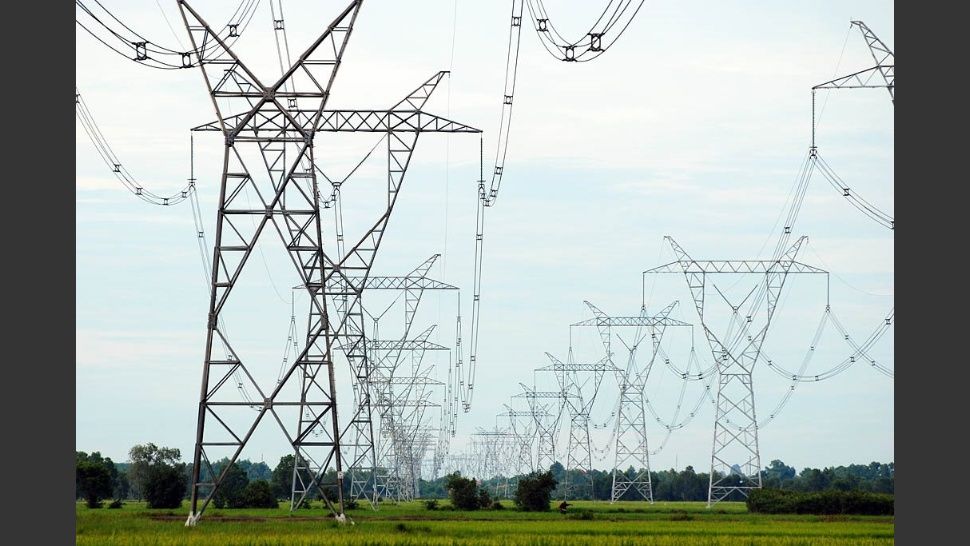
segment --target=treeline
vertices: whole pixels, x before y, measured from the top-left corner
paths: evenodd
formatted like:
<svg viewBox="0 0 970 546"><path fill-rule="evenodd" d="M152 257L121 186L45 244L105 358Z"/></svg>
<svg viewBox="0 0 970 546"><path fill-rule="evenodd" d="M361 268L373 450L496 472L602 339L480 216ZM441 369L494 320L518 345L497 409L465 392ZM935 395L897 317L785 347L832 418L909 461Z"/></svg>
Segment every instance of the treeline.
<svg viewBox="0 0 970 546"><path fill-rule="evenodd" d="M851 491L831 490L816 492L804 492L791 490L769 489L759 489L751 492L745 502L749 512L780 514L785 513L831 515L894 515L894 495L868 492L855 490Z"/></svg>
<svg viewBox="0 0 970 546"><path fill-rule="evenodd" d="M176 508L190 496L193 480L191 464L182 461L180 450L148 444L133 446L128 454L129 462L117 463L97 452L89 453L76 450L76 499L83 499L90 508L101 508L104 500L113 499L109 507L118 508L124 500L145 501L149 508ZM272 469L265 463L238 459L229 470L212 502L217 508L262 507L276 507L279 500L290 500L295 460L294 455L285 455ZM227 457L211 463L200 471L200 480L206 482L223 473L229 463ZM320 498L318 489L314 489L307 496L306 506ZM331 470L324 476L322 483L336 483L335 472ZM312 478L308 472L301 470L302 483L309 484ZM335 487L324 488L330 500L336 498ZM344 484L344 494L349 496L350 484L348 479Z"/></svg>
<svg viewBox="0 0 970 546"><path fill-rule="evenodd" d="M857 491L890 494L894 494L894 463L885 464L874 462L867 465L855 464L845 466L803 469L799 472L779 460L774 460L761 472L763 487L804 492L839 491ZM696 472L691 465L682 471L670 470L654 471L650 473L654 499L658 501L707 501L710 476L707 472ZM611 470L593 470L586 476L575 470L568 472L569 483L574 487L569 498L583 499L610 500L613 480ZM482 487L498 498L508 498L512 496L516 483L521 476L492 478L481 481ZM443 498L448 496L445 477L432 481L421 481L421 497ZM563 465L557 462L549 468L558 484L553 493L554 499L562 496L567 474ZM631 488L622 496L620 500L639 500L639 494ZM639 473L631 466L624 473L631 479ZM739 494L727 500L744 500Z"/></svg>
<svg viewBox="0 0 970 546"><path fill-rule="evenodd" d="M150 507L175 508L190 495L193 480L191 464L183 463L179 449L161 447L150 443L131 447L127 462L117 463L99 453L76 452L76 499L82 499L92 508L102 506L102 501L113 498L115 507L125 500L145 500ZM797 470L775 459L761 472L763 487L798 492L849 491L894 494L894 463L877 463ZM295 458L287 454L271 469L266 463L237 460L213 501L217 507L270 506L281 500L290 501ZM696 471L689 466L680 472L674 469L651 472L653 495L656 501L707 501L709 474ZM549 468L557 484L552 498L562 497L567 478L572 487L570 499L609 500L613 482L612 471L595 469L585 476L577 471L567 471L558 461ZM480 479L480 487L495 498L513 498L517 482L524 476ZM445 498L449 496L447 476L433 480L420 480L419 493L421 498ZM229 461L223 458L202 469L200 478L205 482L222 473ZM638 495L631 487L620 500L639 500ZM335 484L335 473L332 469L324 476L322 483ZM335 486L324 487L328 499L337 499ZM344 498L349 498L351 481L344 479ZM313 477L301 470L303 483L309 484ZM625 472L630 479L638 474L631 466ZM315 489L307 496L308 500L320 499ZM740 496L729 500L744 500Z"/></svg>

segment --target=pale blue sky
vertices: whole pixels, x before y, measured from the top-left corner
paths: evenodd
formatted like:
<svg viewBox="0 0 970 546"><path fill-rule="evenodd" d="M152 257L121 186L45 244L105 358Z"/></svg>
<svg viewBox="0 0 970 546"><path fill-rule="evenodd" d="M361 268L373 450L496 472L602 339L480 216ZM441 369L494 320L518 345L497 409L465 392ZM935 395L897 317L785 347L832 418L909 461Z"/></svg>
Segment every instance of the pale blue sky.
<svg viewBox="0 0 970 546"><path fill-rule="evenodd" d="M863 19L891 48L895 46L892 2L648 2L626 33L606 55L588 64L566 64L549 57L530 28L524 29L510 151L500 200L488 216L479 363L474 408L461 418L456 446L477 426L489 426L518 381L530 382L532 368L546 364L545 350L563 356L569 343L569 324L587 317L584 298L615 314L635 315L641 303L641 271L674 259L662 237L671 234L697 259L766 257L773 247L772 230L810 143L810 86L873 64L857 28L847 35L850 19ZM103 166L78 126L76 152L76 447L122 460L131 444L150 441L179 448L189 457L194 438L207 302L189 207L149 206L128 194ZM119 58L79 30L76 57L77 84L111 144L130 171L157 194L177 189L188 175L188 128L214 118L199 70L154 71ZM374 273L403 273L436 251L445 255L432 275L462 287L466 314L470 306L478 138L470 136L423 135ZM801 385L782 413L760 433L762 462L777 458L799 467L894 459L894 382L862 364L824 383ZM386 108L437 70L450 68L454 2L444 0L407 3L369 0L363 6L329 105ZM817 176L809 190L796 232L811 238L800 260L832 271L832 306L855 337L865 338L893 305L893 235L862 216ZM493 154L501 96L509 2L458 2L452 75L427 109L485 130L486 159ZM826 95L818 139L821 154L854 189L885 210L893 211L893 108L884 90L855 90ZM267 267L251 266L252 295L229 325L275 372L289 320L289 307L272 289L286 291L290 266L266 246ZM775 360L797 369L824 307L824 282L795 278L765 348ZM706 402L697 418L652 459L652 467L709 467L713 412ZM212 232L222 143L216 134L196 138L196 173L207 231ZM343 2L284 2L291 44L296 52L331 20ZM104 2L124 20L165 45L175 41L154 2ZM319 140L317 152L325 171L343 173L373 144L373 138ZM269 7L262 4L240 49L259 69L273 74ZM546 1L547 7L565 34L580 34L604 2ZM696 321L682 277L670 277L653 286L651 309L680 298L683 320ZM440 322L442 344L453 332L454 296L427 299L421 324ZM783 379L761 369L755 374L759 414L772 409L788 387ZM648 394L668 416L679 392L679 379L656 367ZM838 337L824 339L809 370L827 369L850 353ZM272 436L258 440L243 456L273 464L287 449ZM200 1L192 4L211 21L226 20L233 2ZM597 349L592 331L574 334L576 353L594 359ZM893 368L892 329L871 355ZM185 41L174 2L161 2L179 37ZM362 180L380 180L380 160L362 168ZM347 203L348 228L365 223L357 206ZM685 396L691 406L701 391L692 383ZM596 408L605 419L613 402L604 399ZM671 354L687 344L671 337ZM663 438L657 427L649 429L652 443Z"/></svg>

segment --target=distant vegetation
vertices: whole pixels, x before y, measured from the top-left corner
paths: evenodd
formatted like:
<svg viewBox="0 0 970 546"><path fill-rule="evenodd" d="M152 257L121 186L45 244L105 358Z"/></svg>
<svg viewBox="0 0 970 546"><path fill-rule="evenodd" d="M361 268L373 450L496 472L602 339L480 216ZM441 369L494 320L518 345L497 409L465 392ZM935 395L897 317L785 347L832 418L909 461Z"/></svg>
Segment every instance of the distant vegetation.
<svg viewBox="0 0 970 546"><path fill-rule="evenodd" d="M126 463L116 463L98 453L76 452L76 498L97 509L106 499L147 501L149 507L176 509L191 492L191 465L183 461L179 450L149 444L132 446ZM462 505L492 508L496 500L503 498L513 499L519 510L537 510L545 498L540 492L547 488L550 499L561 498L561 489L567 476L562 464L556 462L546 473L480 480L473 476L445 476L432 481L420 480L421 498L450 498L449 488L462 498ZM894 491L894 463L877 463L797 470L776 459L761 472L764 488L807 493L827 491L851 491L892 495ZM289 499L294 463L294 455L286 455L272 468L263 462L237 460L213 502L216 507L271 507L272 503ZM659 501L707 501L709 476L689 466L681 472L673 469L651 472L654 500ZM567 475L572 484L592 484L569 499L609 500L612 483L612 472L594 469L587 478L572 470ZM223 459L212 462L212 471L220 474L230 461ZM638 500L632 487L621 500ZM345 498L349 497L350 480L344 480ZM520 483L527 484L520 496L517 492ZM333 483L332 470L323 481ZM631 467L625 471L631 477L637 472ZM327 492L329 498L336 498L336 490ZM547 473L540 483L532 481ZM211 479L204 471L202 479ZM309 495L309 499L318 499L318 495Z"/></svg>
<svg viewBox="0 0 970 546"><path fill-rule="evenodd" d="M894 515L894 499L893 495L854 491L843 491L835 490L816 492L802 492L789 490L767 489L751 491L745 504L750 512L774 514L788 513L799 514L836 515L842 514L861 515Z"/></svg>

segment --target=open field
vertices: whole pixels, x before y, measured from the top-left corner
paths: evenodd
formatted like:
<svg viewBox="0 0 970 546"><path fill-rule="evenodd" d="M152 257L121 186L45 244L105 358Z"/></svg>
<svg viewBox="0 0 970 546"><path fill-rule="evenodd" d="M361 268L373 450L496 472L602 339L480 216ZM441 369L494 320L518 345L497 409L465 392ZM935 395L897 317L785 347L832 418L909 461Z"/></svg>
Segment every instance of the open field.
<svg viewBox="0 0 970 546"><path fill-rule="evenodd" d="M354 546L399 545L412 546L466 544L485 546L550 546L584 544L600 546L653 545L777 545L864 546L894 544L894 516L825 516L749 514L742 503L721 503L710 511L700 502L616 503L577 501L566 516L554 511L547 513L527 513L513 510L470 512L444 510L428 511L421 502L382 506L377 512L364 508L347 511L357 525L340 526L327 519L321 507L292 513L285 509L208 510L196 528L183 527L188 510L146 510L141 503L127 502L124 508L89 510L81 503L77 504L77 544L82 546L175 545L210 546L220 545L277 546L330 544Z"/></svg>

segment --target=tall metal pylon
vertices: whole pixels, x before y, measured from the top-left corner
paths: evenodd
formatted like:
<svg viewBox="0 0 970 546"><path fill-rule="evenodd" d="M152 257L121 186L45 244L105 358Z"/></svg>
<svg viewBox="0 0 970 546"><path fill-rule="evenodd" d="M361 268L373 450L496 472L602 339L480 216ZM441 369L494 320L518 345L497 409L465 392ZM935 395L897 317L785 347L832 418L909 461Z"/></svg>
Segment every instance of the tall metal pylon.
<svg viewBox="0 0 970 546"><path fill-rule="evenodd" d="M540 471L548 470L556 461L556 443L562 416L568 399L574 397L574 394L560 391L539 391L520 382L522 392L513 396L512 398L523 398L527 401L536 427L537 449L536 469ZM540 400L554 400L557 406L554 416L546 411L546 406L542 404Z"/></svg>
<svg viewBox="0 0 970 546"><path fill-rule="evenodd" d="M749 491L761 487L761 467L752 373L759 356L785 282L789 274L828 274L823 270L795 261L796 256L806 237L799 238L793 246L775 260L694 260L671 237L666 236L677 257L676 261L648 270L643 274L681 273L685 276L718 370L719 377L710 474L708 507L736 492L746 497ZM740 304L733 302L712 282L713 287L732 311L724 334L717 333L706 313L707 278L708 274L733 274L756 275L760 279Z"/></svg>
<svg viewBox="0 0 970 546"><path fill-rule="evenodd" d="M598 330L610 363L614 365L619 387L619 397L614 434L614 462L612 474L611 503L617 502L631 488L651 504L653 499L649 457L650 453L647 435L644 405L644 393L647 380L667 326L692 326L687 323L669 317L678 302L671 303L654 316L648 315L646 307L641 307L639 316L609 316L590 302L584 301L595 317L570 325L574 327L595 326ZM628 358L625 368L621 368L613 362L612 340L613 330L617 327L636 327L633 343L628 346ZM642 370L638 368L636 361L638 346L648 333L653 347L649 358ZM632 466L635 472L629 476L625 469Z"/></svg>
<svg viewBox="0 0 970 546"><path fill-rule="evenodd" d="M607 356L594 363L573 363L571 348L565 363L549 353L545 353L553 364L540 368L536 368L536 372L553 372L559 384L562 398L568 411L570 422L567 446L566 473L562 489L564 500L581 488L569 479L569 470L580 471L588 485L592 498L592 452L590 432L590 414L603 378L607 372L616 372L616 368ZM584 396L583 388L589 380L580 383L579 374L591 374L592 383L592 396Z"/></svg>
<svg viewBox="0 0 970 546"><path fill-rule="evenodd" d="M369 387L376 402L379 420L374 423L380 431L374 435L377 443L375 468L363 467L350 467L351 490L355 500L368 493L367 500L376 508L383 497L411 497L416 485L401 477L405 462L397 444L407 445L402 438L405 434L402 428L413 426L405 421L404 407L400 401L409 399L412 394L424 395L426 387L443 385L417 373L415 362L419 366L426 350L448 350L427 340L435 327L427 329L416 336L410 334L421 299L426 290L456 291L458 287L428 278L428 273L440 254L435 254L403 277L369 277L365 283L365 291L402 291L404 296L404 322L403 333L400 340L381 340L378 335L376 318L373 338L366 341L372 368ZM423 416L423 409L431 406L426 402L419 407L411 406L408 412L409 417ZM406 353L412 357L412 369L402 372L398 370ZM405 451L411 454L413 446L409 445ZM373 488L367 491L372 478ZM407 436L413 435L417 432L412 430Z"/></svg>
<svg viewBox="0 0 970 546"><path fill-rule="evenodd" d="M537 423L551 417L543 405L526 411L514 409L510 404L504 405L506 411L497 416L504 417L508 419L510 429L516 439L517 447L515 454L516 462L515 474L527 473L542 469L537 468L537 460L532 456L534 444L539 432Z"/></svg>
<svg viewBox="0 0 970 546"><path fill-rule="evenodd" d="M310 478L296 504L314 489L324 492L321 481L329 468L334 467L337 505L330 508L343 521L344 438L350 438L351 466L376 465L368 383L371 369L366 350L361 295L400 189L418 136L423 132L480 133L476 129L422 111L424 104L445 73L440 72L388 110L325 110L362 1L352 0L284 73L270 85L264 84L186 0L178 0L179 7L218 119L195 129L217 131L224 135L225 148L217 216L204 363L194 451L190 514L185 525L195 525L263 418L272 414L296 454L295 461L306 461ZM278 235L310 297L306 344L275 386L264 391L249 370L253 364L234 349L223 327L223 311L257 242L267 226ZM319 132L362 132L386 133L389 170L386 207L350 251L336 260L325 252L320 213L320 194L314 164L314 136ZM347 429L341 430L337 412L337 393L333 356L336 345L345 354L360 390L355 412ZM236 375L258 392L259 400L232 400L233 389L223 387ZM230 464L218 475L211 468L209 452L228 449ZM287 426L281 412L298 409L294 422ZM339 301L333 317L329 310L327 298ZM219 357L215 346L220 344L226 357ZM248 202L253 193L258 202L255 207Z"/></svg>

